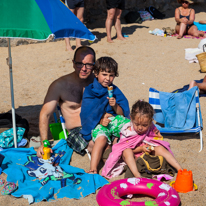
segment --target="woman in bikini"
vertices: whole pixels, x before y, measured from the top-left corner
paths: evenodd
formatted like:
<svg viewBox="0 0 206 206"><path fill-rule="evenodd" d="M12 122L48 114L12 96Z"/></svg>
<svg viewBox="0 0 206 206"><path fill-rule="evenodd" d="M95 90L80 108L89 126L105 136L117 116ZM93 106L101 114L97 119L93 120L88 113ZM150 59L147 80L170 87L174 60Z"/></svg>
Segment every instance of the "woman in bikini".
<svg viewBox="0 0 206 206"><path fill-rule="evenodd" d="M194 24L195 17L195 13L194 9L189 8L189 4L194 3L190 0L179 0L177 1L183 5L178 8L176 8L175 13L175 20L177 23L176 27L175 28L176 33L178 34L177 39L184 37L182 36L186 34L197 37L202 37L204 36L204 32L203 31L199 31L195 25Z"/></svg>

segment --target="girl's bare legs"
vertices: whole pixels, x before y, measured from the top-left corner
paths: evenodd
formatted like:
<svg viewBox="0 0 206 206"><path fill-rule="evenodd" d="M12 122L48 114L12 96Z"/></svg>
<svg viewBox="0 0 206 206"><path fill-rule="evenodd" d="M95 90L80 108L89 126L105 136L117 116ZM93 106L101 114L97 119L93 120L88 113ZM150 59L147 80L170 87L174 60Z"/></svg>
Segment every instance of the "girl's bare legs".
<svg viewBox="0 0 206 206"><path fill-rule="evenodd" d="M156 147L155 148L155 155L159 156L163 156L167 161L169 164L175 168L176 168L177 171L181 169L182 171L182 168L177 161L173 155L166 149L162 146L158 146Z"/></svg>
<svg viewBox="0 0 206 206"><path fill-rule="evenodd" d="M111 30L113 23L115 15L116 9L117 8L112 8L108 10L107 11L107 18L105 24L107 36L107 42L112 43L113 43L113 40L111 38Z"/></svg>
<svg viewBox="0 0 206 206"><path fill-rule="evenodd" d="M79 20L83 23L83 17L84 11L84 7L78 7L74 9L70 9L70 11L76 15ZM65 38L66 47L66 51L73 51L72 47L71 46L69 38ZM81 45L81 40L78 38L76 38L76 48L80 47Z"/></svg>
<svg viewBox="0 0 206 206"><path fill-rule="evenodd" d="M178 33L177 39L181 39L182 38L185 33L186 35L186 29L187 25L184 23L180 23L180 25L176 25L176 28L175 28L177 35Z"/></svg>
<svg viewBox="0 0 206 206"><path fill-rule="evenodd" d="M90 171L89 169L88 173L92 173L96 174L97 172L97 168L99 163L102 156L103 151L107 143L107 138L104 136L99 136L95 141L94 146L92 150L91 156Z"/></svg>
<svg viewBox="0 0 206 206"><path fill-rule="evenodd" d="M135 177L141 177L140 173L139 173L136 165L136 161L135 160L133 151L129 148L124 150L122 155L123 159L130 169L134 176Z"/></svg>
<svg viewBox="0 0 206 206"><path fill-rule="evenodd" d="M114 22L115 30L116 28L117 38L119 40L124 40L127 39L123 37L122 34L121 26L121 22L120 17L121 19L122 10L121 10L117 8L115 13Z"/></svg>

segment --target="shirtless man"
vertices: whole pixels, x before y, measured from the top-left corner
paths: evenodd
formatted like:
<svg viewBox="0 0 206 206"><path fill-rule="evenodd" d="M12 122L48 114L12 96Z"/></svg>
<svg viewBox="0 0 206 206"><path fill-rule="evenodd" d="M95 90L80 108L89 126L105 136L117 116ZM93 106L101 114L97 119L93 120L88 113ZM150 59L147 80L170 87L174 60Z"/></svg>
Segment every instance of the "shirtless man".
<svg viewBox="0 0 206 206"><path fill-rule="evenodd" d="M66 125L67 130L70 131L67 139L69 146L81 154L83 154L86 147L91 154L93 145L93 141L87 142L79 135L77 135L81 128L81 123L80 116L82 97L84 88L94 81L94 76L92 72L95 60L95 54L94 50L90 47L82 46L77 49L74 55L73 64L74 72L67 75L61 77L53 82L50 86L46 95L43 106L40 113L39 122L39 127L41 139L41 145L37 151L37 156L42 158L43 150L43 140L48 139L48 133L49 119L53 114L58 102L61 108L61 111L65 119Z"/></svg>

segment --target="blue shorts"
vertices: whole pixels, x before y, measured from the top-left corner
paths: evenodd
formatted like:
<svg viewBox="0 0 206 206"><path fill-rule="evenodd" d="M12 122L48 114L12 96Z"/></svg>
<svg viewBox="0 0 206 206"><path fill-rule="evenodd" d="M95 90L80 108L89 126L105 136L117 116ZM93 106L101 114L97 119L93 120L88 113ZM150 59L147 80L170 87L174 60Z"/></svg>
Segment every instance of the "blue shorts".
<svg viewBox="0 0 206 206"><path fill-rule="evenodd" d="M74 9L80 7L84 7L84 0L66 0L65 3L69 8L70 9Z"/></svg>

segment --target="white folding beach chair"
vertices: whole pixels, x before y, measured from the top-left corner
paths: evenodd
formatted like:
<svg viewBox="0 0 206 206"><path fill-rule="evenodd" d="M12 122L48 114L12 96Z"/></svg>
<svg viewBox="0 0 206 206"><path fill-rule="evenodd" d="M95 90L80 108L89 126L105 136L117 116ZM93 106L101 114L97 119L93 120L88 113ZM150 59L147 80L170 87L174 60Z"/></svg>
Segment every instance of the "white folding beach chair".
<svg viewBox="0 0 206 206"><path fill-rule="evenodd" d="M62 129L63 130L65 139L67 139L67 137L68 137L66 133L65 120L61 112L61 110L59 106L60 105L57 105L57 109L59 114L59 118L61 123ZM85 150L86 152L90 160L91 160L91 156L88 150L86 148ZM56 113L54 113L54 118L56 122L57 120L56 121L57 117L56 119Z"/></svg>
<svg viewBox="0 0 206 206"><path fill-rule="evenodd" d="M198 87L195 93L196 107L196 119L194 127L190 129L184 130L183 129L167 128L161 127L157 125L157 126L161 133L170 134L190 133L199 133L200 137L200 151L198 152L201 152L203 148L202 129L203 128L202 123L200 107L199 96ZM154 109L155 111L154 119L157 123L159 122L160 124L163 118L164 118L163 115L161 106L160 102L160 98L159 91L153 88L150 88L149 91L149 102Z"/></svg>

